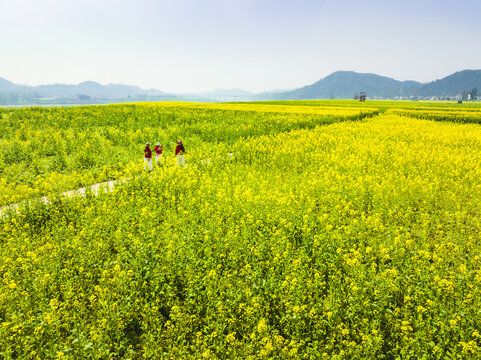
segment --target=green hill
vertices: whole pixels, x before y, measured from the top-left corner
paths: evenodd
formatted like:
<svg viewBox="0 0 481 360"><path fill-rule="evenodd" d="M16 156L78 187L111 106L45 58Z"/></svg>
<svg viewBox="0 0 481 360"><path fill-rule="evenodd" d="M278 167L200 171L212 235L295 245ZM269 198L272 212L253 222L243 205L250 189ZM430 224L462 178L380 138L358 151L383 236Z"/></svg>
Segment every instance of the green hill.
<svg viewBox="0 0 481 360"><path fill-rule="evenodd" d="M393 98L398 97L414 97L421 96L426 97L455 96L460 94L465 90L470 90L474 88L481 89L481 70L464 70L451 75L439 80L424 84L414 81L399 81L388 77L372 74L357 73L352 71L338 71L310 85L290 91L273 94L264 93L257 96L257 99L295 100L298 99L342 99L351 98L359 92L364 91L371 97Z"/></svg>

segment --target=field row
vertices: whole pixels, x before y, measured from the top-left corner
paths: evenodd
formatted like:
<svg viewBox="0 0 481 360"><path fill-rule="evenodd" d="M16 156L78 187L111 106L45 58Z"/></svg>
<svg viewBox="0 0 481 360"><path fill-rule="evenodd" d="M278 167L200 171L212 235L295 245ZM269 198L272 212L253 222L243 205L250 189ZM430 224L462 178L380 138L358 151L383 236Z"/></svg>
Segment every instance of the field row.
<svg viewBox="0 0 481 360"><path fill-rule="evenodd" d="M478 109L466 109L458 110L460 109L446 108L448 109L427 110L423 109L409 110L401 110L395 109L391 111L401 116L405 116L414 118L438 121L446 121L464 123L481 123L481 111Z"/></svg>

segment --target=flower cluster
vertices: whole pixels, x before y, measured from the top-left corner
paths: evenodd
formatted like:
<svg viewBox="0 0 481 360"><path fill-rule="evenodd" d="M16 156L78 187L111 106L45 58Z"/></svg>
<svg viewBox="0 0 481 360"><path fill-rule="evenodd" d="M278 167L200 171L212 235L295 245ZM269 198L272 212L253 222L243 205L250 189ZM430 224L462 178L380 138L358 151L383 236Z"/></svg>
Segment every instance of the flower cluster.
<svg viewBox="0 0 481 360"><path fill-rule="evenodd" d="M94 358L163 358L182 359L251 358L306 359L381 358L480 358L481 244L478 239L481 226L481 128L475 124L442 123L405 116L388 111L362 121L338 121L327 126L269 127L282 119L302 123L305 114L254 111L255 103L246 111L218 110L214 108L234 105L199 105L118 105L116 111L145 116L182 116L185 128L222 133L222 122L212 114L233 115L239 129L254 129L252 122L259 120L259 132L246 136L226 119L224 142L197 141L198 154L185 169L168 163L162 170L138 174L108 193L91 196L56 199L48 204L33 202L20 208L19 213L0 219L0 353L2 358ZM300 107L323 107L322 102L300 103ZM339 102L338 108L358 105L353 102ZM207 117L198 119L202 111L213 116L210 124ZM122 123L136 133L136 124ZM212 162L200 162L208 155ZM135 171L138 162L127 168ZM379 104L393 109L395 104ZM145 129L141 119L137 128ZM283 106L296 108L293 102Z"/></svg>
<svg viewBox="0 0 481 360"><path fill-rule="evenodd" d="M176 141L180 138L186 139L188 144L187 162L209 157L220 145L225 147L242 139L254 136L304 128L312 128L318 125L350 120L357 120L378 113L377 108L337 106L303 106L240 104L205 104L169 102L159 103L44 108L38 107L0 110L0 206L39 196L78 188L82 186L107 180L121 178L123 174L134 171L132 164L143 158L143 146L148 138L164 143L164 156L173 156Z"/></svg>

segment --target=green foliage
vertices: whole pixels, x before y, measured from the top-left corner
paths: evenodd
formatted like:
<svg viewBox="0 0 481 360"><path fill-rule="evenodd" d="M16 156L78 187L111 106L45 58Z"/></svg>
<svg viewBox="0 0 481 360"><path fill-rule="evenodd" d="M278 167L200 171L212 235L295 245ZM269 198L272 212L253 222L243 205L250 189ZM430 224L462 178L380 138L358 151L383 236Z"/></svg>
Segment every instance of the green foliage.
<svg viewBox="0 0 481 360"><path fill-rule="evenodd" d="M0 220L0 358L126 359L147 358L197 359L202 358L413 359L479 358L481 344L480 307L481 291L480 222L481 130L478 125L428 121L388 112L356 122L338 122L325 126L308 126L287 131L277 114L264 113L265 121L249 111L230 115L240 129L205 119L198 135L218 131L227 142L198 141L195 155L184 169L166 161L164 168L134 176L113 191L70 198L53 197L49 203L30 201ZM185 116L186 130L197 124L198 113L190 108ZM310 116L291 115L283 120L310 124ZM109 141L123 141L120 133L107 125ZM85 139L102 151L103 140ZM121 125L135 138L135 124ZM149 126L149 134L165 130ZM252 118L261 124L259 131L254 129ZM256 136L240 135L257 131Z"/></svg>
<svg viewBox="0 0 481 360"><path fill-rule="evenodd" d="M292 107L283 112L266 112L256 107L241 105L228 109L214 105L207 108L197 104L175 103L141 104L77 107L37 107L13 109L0 109L0 173L5 185L0 184L0 206L24 199L47 194L53 190L58 191L74 189L80 186L119 177L128 172L128 167L142 158L144 145L147 141L162 142L166 156L172 156L177 140L186 139L189 153L195 157L206 156L205 152L217 148L219 144L230 145L240 139L298 129L308 129L323 124L349 120L357 120L376 114L376 109L339 111L335 108L323 112L299 113ZM54 188L50 186L55 177L57 184Z"/></svg>

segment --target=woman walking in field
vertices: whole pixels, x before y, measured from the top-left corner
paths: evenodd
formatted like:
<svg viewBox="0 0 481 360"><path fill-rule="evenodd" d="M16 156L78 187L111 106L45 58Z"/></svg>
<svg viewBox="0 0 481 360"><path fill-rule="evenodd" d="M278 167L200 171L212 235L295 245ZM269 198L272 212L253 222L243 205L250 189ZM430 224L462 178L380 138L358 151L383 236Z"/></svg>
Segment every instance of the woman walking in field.
<svg viewBox="0 0 481 360"><path fill-rule="evenodd" d="M147 170L152 171L152 151L150 148L150 142L147 142L144 151L144 170Z"/></svg>
<svg viewBox="0 0 481 360"><path fill-rule="evenodd" d="M178 141L177 144L175 151L175 155L177 159L177 164L181 166L185 166L185 162L184 155L185 151L182 141Z"/></svg>
<svg viewBox="0 0 481 360"><path fill-rule="evenodd" d="M156 164L159 163L162 165L162 151L163 149L161 144L159 143L161 142L157 142L155 147L154 149L156 153Z"/></svg>

